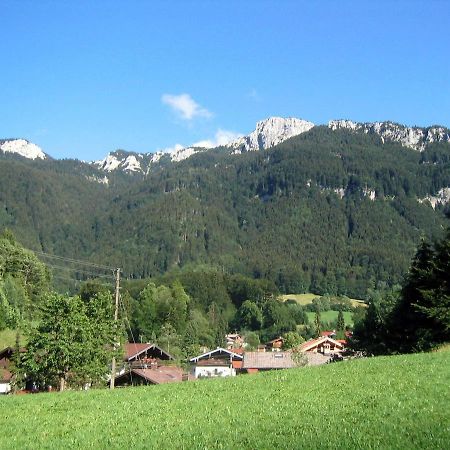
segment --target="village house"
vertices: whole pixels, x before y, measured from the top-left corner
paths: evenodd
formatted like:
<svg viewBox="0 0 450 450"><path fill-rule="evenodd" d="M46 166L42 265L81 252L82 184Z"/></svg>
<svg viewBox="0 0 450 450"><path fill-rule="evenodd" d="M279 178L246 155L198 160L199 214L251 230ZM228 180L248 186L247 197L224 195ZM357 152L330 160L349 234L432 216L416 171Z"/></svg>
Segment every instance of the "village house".
<svg viewBox="0 0 450 450"><path fill-rule="evenodd" d="M8 394L11 390L11 384L12 374L10 370L14 349L10 347L7 347L0 352L0 394Z"/></svg>
<svg viewBox="0 0 450 450"><path fill-rule="evenodd" d="M319 353L325 355L332 355L337 353L341 353L345 347L344 342L333 339L328 336L322 336L319 338L310 340L303 343L300 347L300 351L308 353Z"/></svg>
<svg viewBox="0 0 450 450"><path fill-rule="evenodd" d="M279 337L277 338L272 340L266 343L265 346L267 351L277 352L281 351L284 342L284 338L283 337Z"/></svg>
<svg viewBox="0 0 450 450"><path fill-rule="evenodd" d="M115 379L115 385L118 387L168 383L175 382L181 382L183 379L183 370L173 365L168 364L175 359L172 356L156 345L151 343L126 343L124 346L124 363L123 367Z"/></svg>
<svg viewBox="0 0 450 450"><path fill-rule="evenodd" d="M219 347L216 349L192 358L189 361L194 364L192 371L193 378L216 377L235 376L237 371L242 367L243 355L234 351Z"/></svg>
<svg viewBox="0 0 450 450"><path fill-rule="evenodd" d="M13 376L11 370L11 366L13 363L13 358L15 349L11 347L8 347L0 351L0 394L6 394L10 392L12 388L11 383ZM23 353L26 351L25 348L21 348L19 353Z"/></svg>
<svg viewBox="0 0 450 450"><path fill-rule="evenodd" d="M225 334L226 343L226 347L229 351L230 350L237 348L242 348L244 345L244 340L240 334L236 333Z"/></svg>

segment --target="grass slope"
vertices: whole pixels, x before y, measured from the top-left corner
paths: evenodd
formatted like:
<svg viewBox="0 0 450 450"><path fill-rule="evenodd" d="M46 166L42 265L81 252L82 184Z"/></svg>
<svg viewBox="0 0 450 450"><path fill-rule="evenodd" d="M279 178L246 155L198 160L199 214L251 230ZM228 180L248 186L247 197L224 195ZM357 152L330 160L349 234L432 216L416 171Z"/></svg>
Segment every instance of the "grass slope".
<svg viewBox="0 0 450 450"><path fill-rule="evenodd" d="M303 294L289 294L281 295L280 298L283 302L290 299L295 300L299 304L303 306L312 303L313 299L321 297L320 295L309 293ZM362 300L354 299L350 298L353 307L360 306L366 306L367 304Z"/></svg>
<svg viewBox="0 0 450 450"><path fill-rule="evenodd" d="M330 311L321 312L320 317L321 315L321 320L324 324L337 320L337 318L339 313L338 311L328 310ZM352 317L353 313L346 311L343 312L345 324L351 326L353 326L353 322ZM306 312L310 324L314 323L315 316L316 312Z"/></svg>
<svg viewBox="0 0 450 450"><path fill-rule="evenodd" d="M255 375L160 386L99 391L56 393L2 398L0 418L0 448L202 448L249 448L253 449L292 448L399 448L447 448L450 441L450 352L366 359L317 367L272 372Z"/></svg>

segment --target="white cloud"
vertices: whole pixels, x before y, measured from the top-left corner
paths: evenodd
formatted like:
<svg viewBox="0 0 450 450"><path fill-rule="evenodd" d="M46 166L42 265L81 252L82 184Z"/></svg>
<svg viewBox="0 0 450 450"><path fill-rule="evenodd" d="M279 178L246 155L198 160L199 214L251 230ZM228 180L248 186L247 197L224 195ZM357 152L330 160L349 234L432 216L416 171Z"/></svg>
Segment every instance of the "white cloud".
<svg viewBox="0 0 450 450"><path fill-rule="evenodd" d="M175 146L165 148L160 150L157 152L170 153L181 150L181 149L185 148L185 146L181 144L178 143L174 145Z"/></svg>
<svg viewBox="0 0 450 450"><path fill-rule="evenodd" d="M191 146L197 147L212 148L220 146L225 145L237 139L243 135L229 130L218 129L215 134L214 139L208 139L197 142Z"/></svg>
<svg viewBox="0 0 450 450"><path fill-rule="evenodd" d="M213 114L205 108L200 105L188 94L173 95L169 94L164 94L161 98L162 102L170 107L181 119L190 121L196 117L204 117L208 118L213 116Z"/></svg>

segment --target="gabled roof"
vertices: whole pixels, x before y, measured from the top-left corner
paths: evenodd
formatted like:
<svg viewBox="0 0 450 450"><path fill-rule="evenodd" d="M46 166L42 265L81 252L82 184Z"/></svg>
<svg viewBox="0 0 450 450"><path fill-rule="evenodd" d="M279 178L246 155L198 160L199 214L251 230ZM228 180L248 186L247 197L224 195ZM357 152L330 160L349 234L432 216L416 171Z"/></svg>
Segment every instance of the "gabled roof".
<svg viewBox="0 0 450 450"><path fill-rule="evenodd" d="M218 356L229 355L230 358L241 359L243 359L243 356L232 351L219 347L214 350L210 351L198 356L194 357L189 360L191 362L196 362L201 359L211 358L215 356Z"/></svg>
<svg viewBox="0 0 450 450"><path fill-rule="evenodd" d="M13 353L15 352L15 348L13 347L7 347L0 351L0 359L5 358L3 357L10 358L11 358ZM19 349L20 353L25 353L26 351L26 349L22 347Z"/></svg>
<svg viewBox="0 0 450 450"><path fill-rule="evenodd" d="M327 336L324 336L319 338L310 340L301 344L300 349L302 351L307 351L317 346L327 342L331 343L340 348L343 349L343 344Z"/></svg>
<svg viewBox="0 0 450 450"><path fill-rule="evenodd" d="M278 369L291 368L296 367L296 364L292 358L292 352L247 352L244 354L243 369Z"/></svg>
<svg viewBox="0 0 450 450"><path fill-rule="evenodd" d="M151 343L124 343L124 360L129 361L150 350L154 350L158 352L161 356L165 356L167 359L174 360L174 357L169 354L155 344Z"/></svg>
<svg viewBox="0 0 450 450"><path fill-rule="evenodd" d="M147 369L133 369L129 372L126 372L120 376L116 377L116 381L120 381L120 379L125 378L131 375L131 380L133 377L138 377L142 378L149 383L154 384L162 384L174 382L178 382L182 381L183 372L181 368L172 366L161 366L157 368Z"/></svg>
<svg viewBox="0 0 450 450"><path fill-rule="evenodd" d="M280 337L274 339L266 343L266 345L268 345L276 343L280 341L283 342L284 340L284 338L280 336Z"/></svg>

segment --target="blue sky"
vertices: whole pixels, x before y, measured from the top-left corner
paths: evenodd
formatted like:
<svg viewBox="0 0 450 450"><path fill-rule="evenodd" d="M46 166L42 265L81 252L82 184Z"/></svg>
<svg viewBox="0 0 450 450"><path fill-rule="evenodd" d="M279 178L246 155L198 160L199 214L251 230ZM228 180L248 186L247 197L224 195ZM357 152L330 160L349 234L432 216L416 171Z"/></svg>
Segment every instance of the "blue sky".
<svg viewBox="0 0 450 450"><path fill-rule="evenodd" d="M0 0L0 94L0 138L23 137L41 146L44 151L57 158L99 159L116 148L142 152L151 152L181 144L185 146L205 140L220 142L238 133L245 134L254 129L256 121L272 116L292 116L306 119L318 124L340 118L362 121L391 120L410 125L450 124L450 0L340 1L150 1L34 1Z"/></svg>

